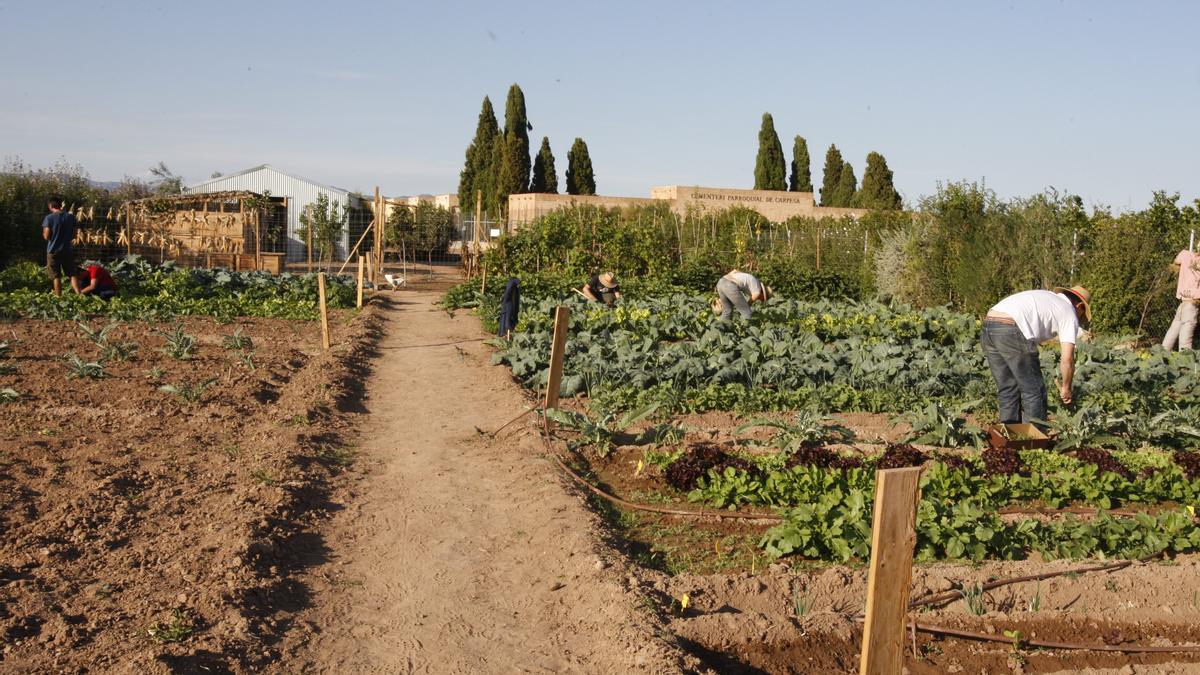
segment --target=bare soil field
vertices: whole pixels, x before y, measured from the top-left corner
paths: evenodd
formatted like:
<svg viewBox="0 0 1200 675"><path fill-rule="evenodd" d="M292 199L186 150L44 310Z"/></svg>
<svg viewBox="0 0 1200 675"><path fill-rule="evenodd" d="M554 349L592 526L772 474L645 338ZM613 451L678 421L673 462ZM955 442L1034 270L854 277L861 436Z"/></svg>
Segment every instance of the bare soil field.
<svg viewBox="0 0 1200 675"><path fill-rule="evenodd" d="M106 342L137 346L126 360L107 359L102 378L70 377L65 352L90 363L101 351L75 323L19 320L0 325L0 341L10 345L2 385L20 394L0 407L0 672L244 672L274 661L291 613L311 602L311 592L293 580L297 565L318 561L324 548L313 526L332 509L331 490L352 460L349 422L339 403L352 400L377 336L369 313L343 312L332 319L334 350L322 353L318 323L248 318L227 324L191 317L179 323L184 335L196 338L189 356L180 360L162 352L173 324L120 323L106 335ZM226 340L237 331L254 342L234 349ZM290 554L298 548L317 555L306 559ZM170 384L178 393L159 390Z"/></svg>

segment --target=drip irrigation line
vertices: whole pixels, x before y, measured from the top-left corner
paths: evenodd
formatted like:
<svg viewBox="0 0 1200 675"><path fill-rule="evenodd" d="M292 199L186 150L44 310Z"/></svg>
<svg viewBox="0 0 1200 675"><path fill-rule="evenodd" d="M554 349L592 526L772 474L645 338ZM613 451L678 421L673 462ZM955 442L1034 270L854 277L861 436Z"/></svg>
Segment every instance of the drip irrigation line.
<svg viewBox="0 0 1200 675"><path fill-rule="evenodd" d="M1018 638L945 627L912 621L911 625L918 631L929 633L974 640L996 642L1026 647L1067 650L1079 650L1126 653L1193 653L1200 652L1200 645L1157 646L1092 644L1057 642L1022 637Z"/></svg>
<svg viewBox="0 0 1200 675"><path fill-rule="evenodd" d="M492 338L476 338L474 339L467 339L438 343L411 345L405 345L394 347L380 347L381 350L399 350L446 346L451 346L460 344L485 341Z"/></svg>
<svg viewBox="0 0 1200 675"><path fill-rule="evenodd" d="M504 429L528 414L538 409L539 408L528 408L510 420L494 431L487 433L488 436L494 438Z"/></svg>

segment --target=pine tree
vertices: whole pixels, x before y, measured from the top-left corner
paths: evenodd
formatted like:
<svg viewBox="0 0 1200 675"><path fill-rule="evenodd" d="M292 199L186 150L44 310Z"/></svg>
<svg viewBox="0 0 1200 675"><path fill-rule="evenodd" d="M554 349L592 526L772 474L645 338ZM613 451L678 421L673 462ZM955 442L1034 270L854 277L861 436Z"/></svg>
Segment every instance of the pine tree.
<svg viewBox="0 0 1200 675"><path fill-rule="evenodd" d="M568 167L566 171L566 185L568 194L577 195L596 195L596 185L591 161L586 143L580 138L576 138L568 154Z"/></svg>
<svg viewBox="0 0 1200 675"><path fill-rule="evenodd" d="M857 181L853 168L849 162L844 162L841 170L839 176L838 184L835 193L835 202L832 206L846 207L850 207L855 204L857 192Z"/></svg>
<svg viewBox="0 0 1200 675"><path fill-rule="evenodd" d="M543 137L540 149L534 160L532 177L529 191L533 193L557 193L557 178L554 157L547 137Z"/></svg>
<svg viewBox="0 0 1200 675"><path fill-rule="evenodd" d="M902 205L902 200L893 183L893 172L889 169L885 157L876 152L870 152L867 157L867 162L861 187L859 194L858 205L867 208L889 210L899 210Z"/></svg>
<svg viewBox="0 0 1200 675"><path fill-rule="evenodd" d="M496 199L501 211L507 210L507 202L509 194L519 194L528 191L530 172L530 157L528 135L528 123L524 96L518 84L513 84L508 93L506 108L504 143L498 181L496 188Z"/></svg>
<svg viewBox="0 0 1200 675"><path fill-rule="evenodd" d="M763 190L786 190L786 175L785 160L780 142L774 127L772 115L764 112L758 137L759 145L754 174L755 178L754 189Z"/></svg>
<svg viewBox="0 0 1200 675"><path fill-rule="evenodd" d="M820 206L835 206L836 194L844 161L840 152L832 143L827 152L823 172L823 180L820 197Z"/></svg>
<svg viewBox="0 0 1200 675"><path fill-rule="evenodd" d="M475 136L466 151L466 157L463 170L460 174L459 194L459 203L464 212L474 213L476 201L476 190L481 190L486 201L491 199L491 169L492 149L494 141L499 135L499 127L489 98L485 96L479 116Z"/></svg>
<svg viewBox="0 0 1200 675"><path fill-rule="evenodd" d="M806 141L802 136L797 135L794 140L793 159L791 166L791 173L789 189L795 192L813 192L813 187L811 177L810 164L811 164Z"/></svg>

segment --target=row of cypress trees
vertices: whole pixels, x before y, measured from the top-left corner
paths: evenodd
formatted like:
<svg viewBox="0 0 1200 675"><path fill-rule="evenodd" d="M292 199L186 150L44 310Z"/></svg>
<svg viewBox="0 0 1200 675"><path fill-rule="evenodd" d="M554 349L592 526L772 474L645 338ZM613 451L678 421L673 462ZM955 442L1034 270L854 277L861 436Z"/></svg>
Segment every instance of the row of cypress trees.
<svg viewBox="0 0 1200 675"><path fill-rule="evenodd" d="M831 145L826 154L820 198L820 206L857 207L891 210L901 209L901 197L894 187L893 172L889 169L885 158L877 152L870 152L867 157L867 164L860 189L852 165L844 159L835 144ZM787 175L783 150L770 113L764 113L759 133L759 146L754 173L754 189L805 192L814 192L810 169L810 159L806 139L799 135L795 136L790 179Z"/></svg>
<svg viewBox="0 0 1200 675"><path fill-rule="evenodd" d="M540 149L531 163L528 131L533 130L527 116L524 94L517 83L509 88L506 104L504 128L501 132L490 98L484 97L474 137L467 150L458 190L460 208L465 212L474 212L477 190L481 191L483 211L501 215L506 209L509 195L531 192L558 193L558 178L548 137L543 137ZM590 195L596 193L594 173L586 142L577 137L568 154L568 167L566 173L566 190L568 194Z"/></svg>

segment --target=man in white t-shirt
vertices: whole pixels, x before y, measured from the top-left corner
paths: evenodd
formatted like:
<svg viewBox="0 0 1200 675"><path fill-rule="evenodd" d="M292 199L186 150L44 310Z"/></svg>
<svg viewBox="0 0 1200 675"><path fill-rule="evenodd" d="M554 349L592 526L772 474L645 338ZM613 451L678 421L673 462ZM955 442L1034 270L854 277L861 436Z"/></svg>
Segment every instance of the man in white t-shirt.
<svg viewBox="0 0 1200 675"><path fill-rule="evenodd" d="M721 320L729 320L735 308L742 318L749 322L751 315L751 303L765 301L772 295L770 287L762 283L754 275L734 269L725 275L717 282L716 289L718 298L713 307L715 312L719 301Z"/></svg>
<svg viewBox="0 0 1200 675"><path fill-rule="evenodd" d="M1177 342L1179 350L1191 350L1193 345L1193 337L1198 311L1197 303L1200 296L1200 256L1186 249L1179 252L1170 266L1172 271L1178 274L1176 297L1180 302L1171 324L1163 340L1162 345L1165 350L1173 350Z"/></svg>
<svg viewBox="0 0 1200 675"><path fill-rule="evenodd" d="M1017 293L1002 300L989 310L983 324L981 343L998 388L1000 422L1007 423L1045 421L1047 417L1047 404L1044 379L1041 371L1038 350L1040 343L1058 337L1061 347L1059 395L1064 403L1071 404L1075 346L1082 322L1091 320L1090 293L1080 285L1069 289L1056 288L1052 291L1034 290Z"/></svg>

